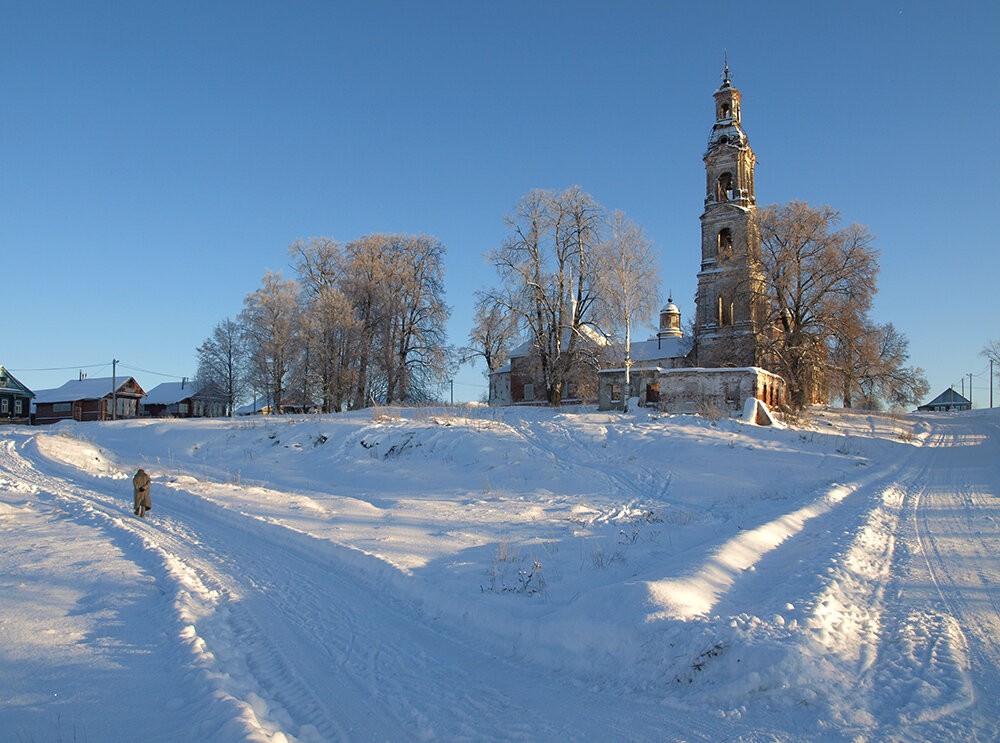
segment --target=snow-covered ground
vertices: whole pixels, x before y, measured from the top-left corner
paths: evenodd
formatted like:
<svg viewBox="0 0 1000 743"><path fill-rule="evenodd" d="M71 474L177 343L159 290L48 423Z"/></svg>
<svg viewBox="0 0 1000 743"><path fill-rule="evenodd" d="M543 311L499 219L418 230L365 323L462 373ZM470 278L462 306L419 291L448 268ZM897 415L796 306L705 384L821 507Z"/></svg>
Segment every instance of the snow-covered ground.
<svg viewBox="0 0 1000 743"><path fill-rule="evenodd" d="M34 741L760 741L995 741L1000 730L1000 410L896 419L818 410L807 424L782 430L693 417L526 409L378 410L338 416L200 421L132 421L0 429L0 721L3 740ZM130 477L140 465L153 475L153 510L145 520L132 515Z"/></svg>

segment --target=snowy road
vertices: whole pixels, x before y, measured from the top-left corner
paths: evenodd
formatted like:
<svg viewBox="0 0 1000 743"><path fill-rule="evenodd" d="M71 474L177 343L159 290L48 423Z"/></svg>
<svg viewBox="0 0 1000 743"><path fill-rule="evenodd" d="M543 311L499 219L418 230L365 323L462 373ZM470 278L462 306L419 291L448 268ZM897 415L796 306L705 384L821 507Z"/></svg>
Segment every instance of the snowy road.
<svg viewBox="0 0 1000 743"><path fill-rule="evenodd" d="M144 729L142 716L130 722L128 734L117 739L176 740L183 737L214 739L288 739L304 741L507 740L654 740L637 730L668 730L672 725L659 706L632 706L625 715L617 699L580 689L559 675L518 667L479 651L461 638L435 628L419 607L396 600L378 581L365 581L354 564L337 558L338 548L272 523L217 507L177 487L161 493L148 521L128 517L122 498L122 480L109 481L53 465L37 454L32 437L0 450L0 470L81 524L99 529L124 547L125 554L169 586L162 590L179 594L175 605L184 625L179 634L215 688L212 695L228 703L201 713L202 720L181 722L177 730ZM687 719L676 731L694 739L710 739L697 732L702 725ZM244 731L230 722L236 706ZM103 729L98 721L90 721L90 732ZM108 696L128 698L127 688Z"/></svg>
<svg viewBox="0 0 1000 743"><path fill-rule="evenodd" d="M290 506L235 504L191 477L160 478L150 520L132 517L125 469L92 444L31 429L12 429L0 436L0 534L4 547L0 669L33 668L0 681L0 728L17 731L19 741L78 737L83 740L344 741L661 740L995 740L1000 732L1000 436L997 416L934 417L923 446L879 445L854 480L805 498L776 493L751 513L739 502L709 531L711 542L674 543L651 533L648 563L636 551L613 590L527 607L544 626L579 632L578 621L557 623L574 614L620 629L640 651L634 658L621 649L621 664L637 666L631 683L627 669L603 669L528 629L497 638L473 615L467 622L435 603L435 592L414 587L422 578L306 527ZM569 477L559 453L580 448L571 424L547 436L539 425L516 436L551 457L559 477ZM616 453L595 449L583 470L634 497L637 481ZM822 453L816 460L832 471L862 463L859 454ZM786 457L791 436L753 442L765 456ZM671 479L647 465L640 475L667 499ZM394 512L377 522L398 536L414 528ZM137 689L151 711L116 712ZM669 664L685 653L694 654L685 676ZM616 657L587 639L594 658ZM37 635L47 621L59 629L51 638ZM92 687L79 668L88 661L94 670ZM538 652L514 645L534 636ZM677 604L679 585L696 598ZM440 564L460 565L458 554Z"/></svg>

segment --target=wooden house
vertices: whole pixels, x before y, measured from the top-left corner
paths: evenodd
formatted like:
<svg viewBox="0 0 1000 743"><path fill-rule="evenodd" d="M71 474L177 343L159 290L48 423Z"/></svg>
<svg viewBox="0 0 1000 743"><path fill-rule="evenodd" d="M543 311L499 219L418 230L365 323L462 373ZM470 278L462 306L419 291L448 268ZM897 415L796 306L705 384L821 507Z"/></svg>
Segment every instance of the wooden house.
<svg viewBox="0 0 1000 743"><path fill-rule="evenodd" d="M929 403L918 407L919 411L949 412L953 411L970 410L972 406L971 401L966 398L961 394L950 388L942 393Z"/></svg>
<svg viewBox="0 0 1000 743"><path fill-rule="evenodd" d="M39 425L53 423L63 420L94 421L133 418L139 414L139 401L147 395L133 377L104 377L69 381L59 388L37 391L34 401L34 423Z"/></svg>
<svg viewBox="0 0 1000 743"><path fill-rule="evenodd" d="M221 417L227 415L228 407L226 394L219 385L213 382L199 384L185 381L163 383L152 389L143 400L141 406L143 414L155 417L172 417L185 418L208 417Z"/></svg>
<svg viewBox="0 0 1000 743"><path fill-rule="evenodd" d="M2 366L0 366L0 422L28 422L31 402L36 395L20 382Z"/></svg>

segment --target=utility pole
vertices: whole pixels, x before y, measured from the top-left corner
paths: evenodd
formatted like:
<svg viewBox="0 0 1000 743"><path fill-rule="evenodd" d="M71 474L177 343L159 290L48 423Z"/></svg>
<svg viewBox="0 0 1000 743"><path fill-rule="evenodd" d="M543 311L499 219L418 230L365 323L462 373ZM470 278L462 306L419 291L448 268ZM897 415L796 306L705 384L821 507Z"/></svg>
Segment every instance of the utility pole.
<svg viewBox="0 0 1000 743"><path fill-rule="evenodd" d="M113 374L112 405L112 420L116 420L117 405L116 400L117 399L116 394L117 387L116 378L116 366L118 362L118 359L113 359L112 366L113 364Z"/></svg>
<svg viewBox="0 0 1000 743"><path fill-rule="evenodd" d="M993 409L993 388L994 384L993 369L993 361L991 357L990 362L990 372L989 376L990 384L990 408Z"/></svg>
<svg viewBox="0 0 1000 743"><path fill-rule="evenodd" d="M453 407L454 403L454 380L452 379L448 381L450 381L451 395L451 404Z"/></svg>
<svg viewBox="0 0 1000 743"><path fill-rule="evenodd" d="M973 374L969 372L969 392L970 410L972 409L973 395Z"/></svg>

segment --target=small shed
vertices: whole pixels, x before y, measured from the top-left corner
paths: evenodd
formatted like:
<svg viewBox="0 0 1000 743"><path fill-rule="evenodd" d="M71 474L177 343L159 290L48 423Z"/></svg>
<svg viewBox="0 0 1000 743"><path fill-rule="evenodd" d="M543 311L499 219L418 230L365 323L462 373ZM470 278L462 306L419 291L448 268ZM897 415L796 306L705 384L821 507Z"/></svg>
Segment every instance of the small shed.
<svg viewBox="0 0 1000 743"><path fill-rule="evenodd" d="M972 406L972 402L956 391L952 387L939 395L930 402L924 405L918 407L918 411L926 411L945 412L966 410L970 410Z"/></svg>
<svg viewBox="0 0 1000 743"><path fill-rule="evenodd" d="M163 383L150 390L141 406L144 414L154 417L175 417L184 418L207 417L221 417L226 415L228 406L226 394L219 385L212 381L202 384L185 381Z"/></svg>
<svg viewBox="0 0 1000 743"><path fill-rule="evenodd" d="M32 391L20 382L7 370L0 365L0 422L28 422L31 402L35 395Z"/></svg>
<svg viewBox="0 0 1000 743"><path fill-rule="evenodd" d="M34 423L39 425L53 423L63 420L92 421L133 418L139 413L139 401L147 395L136 380L130 377L107 377L69 381L60 387L36 392L34 403Z"/></svg>

